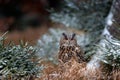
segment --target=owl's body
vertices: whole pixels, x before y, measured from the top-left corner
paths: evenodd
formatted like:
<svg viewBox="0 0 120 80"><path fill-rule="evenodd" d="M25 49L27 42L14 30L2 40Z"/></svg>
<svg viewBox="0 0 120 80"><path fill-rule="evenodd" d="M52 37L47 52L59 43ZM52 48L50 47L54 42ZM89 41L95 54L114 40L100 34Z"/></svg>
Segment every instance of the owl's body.
<svg viewBox="0 0 120 80"><path fill-rule="evenodd" d="M78 62L80 63L85 61L84 56L84 54L81 48L77 43L77 41L75 37L75 34L70 35L66 35L64 32L62 38L61 36L60 45L59 56L58 56L60 61L64 62L64 63L69 61L69 60L73 58L74 59Z"/></svg>

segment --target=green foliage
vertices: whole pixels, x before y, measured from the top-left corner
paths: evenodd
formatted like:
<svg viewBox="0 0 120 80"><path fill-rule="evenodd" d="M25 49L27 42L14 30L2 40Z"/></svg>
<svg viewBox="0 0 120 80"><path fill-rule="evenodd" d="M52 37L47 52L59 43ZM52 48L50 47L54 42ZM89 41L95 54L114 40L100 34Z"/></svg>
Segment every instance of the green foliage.
<svg viewBox="0 0 120 80"><path fill-rule="evenodd" d="M20 45L15 45L12 43L10 43L6 46L4 46L4 39L2 36L0 39L0 73L2 76L3 77L7 79L10 77L16 78L15 77L20 80L22 79L20 78L23 78L27 76L31 76L36 75L39 69L40 68L36 65L38 64L37 58L35 52L36 54L36 49L31 46L30 46L26 43L21 42Z"/></svg>
<svg viewBox="0 0 120 80"><path fill-rule="evenodd" d="M101 58L100 58L103 63L107 64L112 67L115 68L119 68L120 70L120 41L115 39L109 38L105 38L103 44L104 42L104 46L100 46L100 48L103 53Z"/></svg>

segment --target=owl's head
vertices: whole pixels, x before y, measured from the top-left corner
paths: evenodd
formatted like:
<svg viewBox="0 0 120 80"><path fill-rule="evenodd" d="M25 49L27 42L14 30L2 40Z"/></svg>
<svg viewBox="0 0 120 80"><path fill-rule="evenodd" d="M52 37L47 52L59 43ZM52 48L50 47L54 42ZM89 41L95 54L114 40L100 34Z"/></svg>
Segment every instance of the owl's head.
<svg viewBox="0 0 120 80"><path fill-rule="evenodd" d="M75 33L71 34L62 33L62 36L60 42L60 46L63 47L61 46L65 47L69 47L76 46L77 45L76 34Z"/></svg>

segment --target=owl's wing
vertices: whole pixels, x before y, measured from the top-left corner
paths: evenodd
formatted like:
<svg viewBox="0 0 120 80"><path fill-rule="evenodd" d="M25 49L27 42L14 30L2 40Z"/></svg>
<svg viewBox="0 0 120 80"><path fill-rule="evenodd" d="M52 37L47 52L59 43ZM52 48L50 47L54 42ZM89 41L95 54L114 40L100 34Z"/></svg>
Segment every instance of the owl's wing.
<svg viewBox="0 0 120 80"><path fill-rule="evenodd" d="M78 58L79 63L84 62L86 61L84 55L84 53L81 47L79 46L77 46L78 49L76 51L76 55Z"/></svg>
<svg viewBox="0 0 120 80"><path fill-rule="evenodd" d="M66 59L65 52L64 53L65 49L63 48L61 49L60 50L58 54L58 58L60 62L63 61L61 62L65 62L65 57Z"/></svg>

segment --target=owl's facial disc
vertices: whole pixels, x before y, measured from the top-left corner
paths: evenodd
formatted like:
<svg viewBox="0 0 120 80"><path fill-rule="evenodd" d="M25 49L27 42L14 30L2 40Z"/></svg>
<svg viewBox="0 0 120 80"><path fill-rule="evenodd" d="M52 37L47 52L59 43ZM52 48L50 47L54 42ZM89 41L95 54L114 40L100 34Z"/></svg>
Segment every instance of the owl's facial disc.
<svg viewBox="0 0 120 80"><path fill-rule="evenodd" d="M72 35L68 34L68 35L64 33L62 33L63 37L61 44L62 46L67 47L75 46L77 44L76 41L76 37L75 39L76 34L74 32Z"/></svg>

